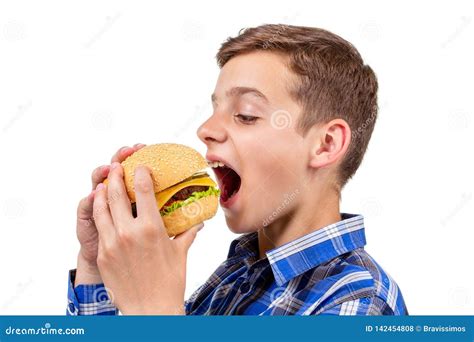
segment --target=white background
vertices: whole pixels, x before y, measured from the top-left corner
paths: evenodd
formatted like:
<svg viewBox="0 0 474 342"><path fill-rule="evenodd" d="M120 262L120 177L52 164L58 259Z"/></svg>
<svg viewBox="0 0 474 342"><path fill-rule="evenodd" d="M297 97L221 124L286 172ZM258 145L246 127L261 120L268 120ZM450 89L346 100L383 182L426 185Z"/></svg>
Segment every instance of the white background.
<svg viewBox="0 0 474 342"><path fill-rule="evenodd" d="M219 46L227 37L236 35L239 29L266 23L282 23L322 27L340 35L353 43L378 75L380 86L380 115L368 152L360 170L343 192L342 211L366 215L367 249L400 285L411 314L474 314L473 229L473 160L474 132L472 99L474 23L472 4L458 2L450 6L427 2L396 3L335 1L201 2L97 1L2 1L0 5L0 132L1 156L0 179L0 314L65 314L68 269L74 268L79 245L74 234L77 202L90 191L90 173L96 166L106 163L120 146L138 143L177 142L190 145L205 153L205 146L196 138L195 131L211 112L210 97L219 71L214 58ZM225 258L230 241L237 236L229 232L221 212L202 229L190 252L187 295L199 286Z"/></svg>

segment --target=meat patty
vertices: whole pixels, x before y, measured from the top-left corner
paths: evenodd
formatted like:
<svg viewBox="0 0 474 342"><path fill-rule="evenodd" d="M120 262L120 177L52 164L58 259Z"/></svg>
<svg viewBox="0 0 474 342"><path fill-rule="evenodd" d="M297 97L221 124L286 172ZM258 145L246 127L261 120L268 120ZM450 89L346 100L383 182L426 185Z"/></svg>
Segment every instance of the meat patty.
<svg viewBox="0 0 474 342"><path fill-rule="evenodd" d="M163 207L171 205L173 202L178 201L182 201L186 199L191 196L193 192L198 192L205 191L210 187L206 186L191 186L182 189L175 194L165 203ZM137 218L136 203L132 203L132 213L133 217Z"/></svg>
<svg viewBox="0 0 474 342"><path fill-rule="evenodd" d="M206 186L191 186L182 189L175 194L166 202L164 206L168 206L172 204L173 202L177 201L181 201L186 199L191 196L192 192L198 192L205 191L210 187Z"/></svg>

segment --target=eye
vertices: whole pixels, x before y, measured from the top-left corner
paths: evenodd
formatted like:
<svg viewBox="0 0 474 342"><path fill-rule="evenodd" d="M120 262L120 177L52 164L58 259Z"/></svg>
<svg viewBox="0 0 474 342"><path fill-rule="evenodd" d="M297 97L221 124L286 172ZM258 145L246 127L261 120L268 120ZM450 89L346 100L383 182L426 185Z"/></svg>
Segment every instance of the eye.
<svg viewBox="0 0 474 342"><path fill-rule="evenodd" d="M253 116L240 114L236 114L235 117L237 117L239 120L240 121L245 124L251 124L257 121L260 118Z"/></svg>

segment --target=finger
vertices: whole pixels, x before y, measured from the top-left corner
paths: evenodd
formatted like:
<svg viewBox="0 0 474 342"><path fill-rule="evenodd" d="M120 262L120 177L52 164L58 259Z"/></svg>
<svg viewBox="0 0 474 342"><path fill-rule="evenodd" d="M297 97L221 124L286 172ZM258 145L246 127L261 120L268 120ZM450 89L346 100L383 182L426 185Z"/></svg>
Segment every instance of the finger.
<svg viewBox="0 0 474 342"><path fill-rule="evenodd" d="M97 168L93 171L91 176L92 184L92 189L94 190L97 186L99 183L103 182L106 177L107 179L108 174L110 170L110 166L108 165L102 165Z"/></svg>
<svg viewBox="0 0 474 342"><path fill-rule="evenodd" d="M138 150L146 146L146 144L138 143L136 144L132 147L136 150Z"/></svg>
<svg viewBox="0 0 474 342"><path fill-rule="evenodd" d="M96 191L94 196L93 211L93 215L96 226L99 234L100 240L105 241L109 241L113 238L115 233L112 218L109 209L107 201L107 190L105 185L101 183L97 186Z"/></svg>
<svg viewBox="0 0 474 342"><path fill-rule="evenodd" d="M155 197L153 181L151 177L150 170L145 166L140 166L135 169L134 180L134 185L136 197L136 203L137 217L146 220L144 221L157 222L162 221L159 212Z"/></svg>
<svg viewBox="0 0 474 342"><path fill-rule="evenodd" d="M91 219L93 212L93 206L94 196L95 190L93 190L88 196L82 199L79 203L77 210L77 218L83 220L87 220Z"/></svg>
<svg viewBox="0 0 474 342"><path fill-rule="evenodd" d="M187 254L187 252L194 241L199 230L200 230L204 227L204 223L199 223L186 231L176 236L173 240L174 241L179 244L183 251L184 250Z"/></svg>
<svg viewBox="0 0 474 342"><path fill-rule="evenodd" d="M132 214L130 201L128 197L126 189L123 178L123 170L122 166L118 162L114 162L111 166L111 172L109 173L107 190L108 188L108 202L112 216L113 221L116 228L121 222L128 222L133 219Z"/></svg>
<svg viewBox="0 0 474 342"><path fill-rule="evenodd" d="M111 164L115 162L119 162L119 163L126 159L129 156L135 152L135 151L133 148L128 146L123 146L125 147L120 148L113 156L111 160Z"/></svg>
<svg viewBox="0 0 474 342"><path fill-rule="evenodd" d="M145 146L147 145L139 143L132 146L134 147L125 146L119 149L114 155L111 160L111 163L115 162L119 162L120 163L134 153Z"/></svg>

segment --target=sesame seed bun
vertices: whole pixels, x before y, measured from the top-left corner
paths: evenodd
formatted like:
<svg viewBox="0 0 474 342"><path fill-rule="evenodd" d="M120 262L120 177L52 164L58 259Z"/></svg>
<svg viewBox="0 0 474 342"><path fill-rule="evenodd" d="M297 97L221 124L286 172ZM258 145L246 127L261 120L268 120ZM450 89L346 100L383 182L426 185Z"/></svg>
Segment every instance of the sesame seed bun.
<svg viewBox="0 0 474 342"><path fill-rule="evenodd" d="M166 143L146 146L136 152L122 162L124 173L124 180L130 200L136 202L134 187L134 171L137 166L142 165L146 165L151 169L155 194L190 177L195 173L208 167L206 160L195 150L185 145Z"/></svg>
<svg viewBox="0 0 474 342"><path fill-rule="evenodd" d="M183 232L195 225L213 217L217 213L218 201L217 196L210 196L204 197L178 209L169 214L162 217L169 236L173 236Z"/></svg>
<svg viewBox="0 0 474 342"><path fill-rule="evenodd" d="M145 146L130 156L121 163L123 167L124 175L124 181L129 198L132 203L136 203L136 198L134 184L134 172L137 166L146 165L151 171L151 175L153 180L155 194L175 185L192 176L196 173L208 167L207 162L198 152L187 146L178 144L166 143ZM218 196L210 195L196 200L175 210L168 214L162 216L163 221L168 234L171 237L181 233L187 230L197 224L212 217L216 214L218 205Z"/></svg>

